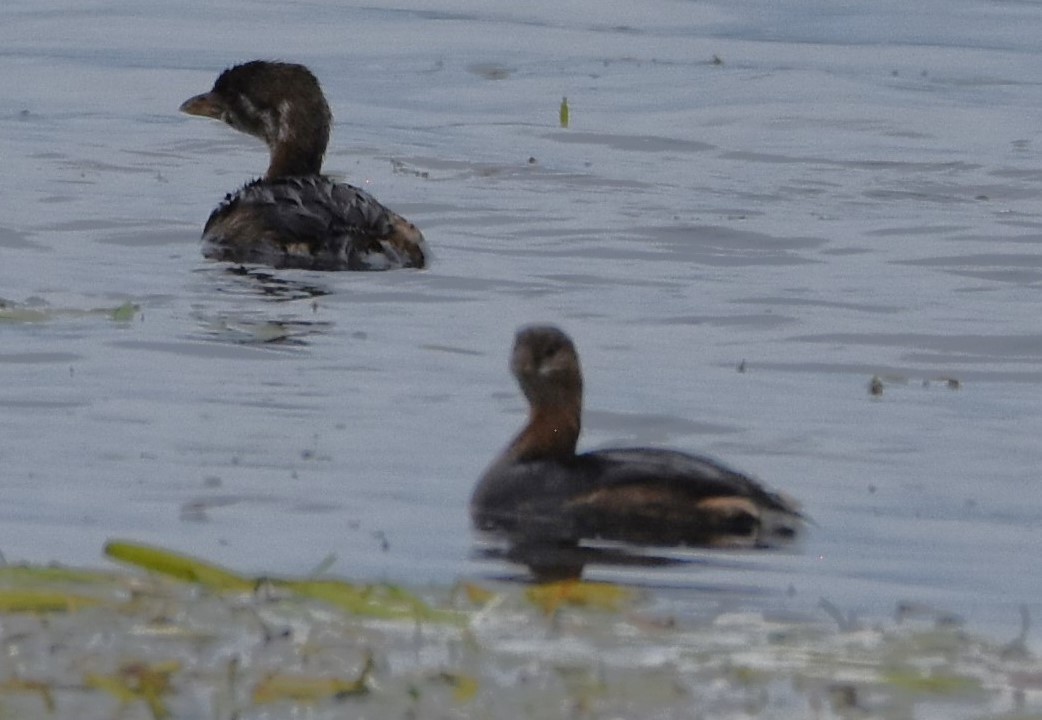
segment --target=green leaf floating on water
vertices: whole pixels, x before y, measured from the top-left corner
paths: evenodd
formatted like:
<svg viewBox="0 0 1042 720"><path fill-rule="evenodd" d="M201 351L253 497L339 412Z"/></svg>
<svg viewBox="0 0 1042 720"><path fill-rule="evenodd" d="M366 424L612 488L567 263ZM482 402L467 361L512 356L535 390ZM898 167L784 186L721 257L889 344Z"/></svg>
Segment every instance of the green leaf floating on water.
<svg viewBox="0 0 1042 720"><path fill-rule="evenodd" d="M256 584L253 580L237 575L215 565L193 558L150 546L120 541L111 541L105 545L104 553L110 558L183 581L195 583L212 590L232 592L252 591Z"/></svg>
<svg viewBox="0 0 1042 720"><path fill-rule="evenodd" d="M25 589L16 590L0 590L0 613L33 613L74 612L83 608L100 604L102 601L96 598L58 591L52 591Z"/></svg>
<svg viewBox="0 0 1042 720"><path fill-rule="evenodd" d="M202 586L218 592L251 592L262 582L274 587L288 590L299 596L321 601L355 615L388 619L403 619L439 622L463 622L462 614L432 608L417 596L396 586L383 584L357 585L335 580L299 580L268 578L249 578L235 574L218 566L193 558L155 547L122 541L110 541L105 548L105 554L111 558L157 573Z"/></svg>
<svg viewBox="0 0 1042 720"><path fill-rule="evenodd" d="M37 588L45 584L53 585L63 583L85 585L92 585L96 584L108 587L122 582L123 576L112 572L85 570L55 566L44 566L12 565L0 568L0 586L25 586Z"/></svg>
<svg viewBox="0 0 1042 720"><path fill-rule="evenodd" d="M111 311L111 320L118 322L130 322L134 317L139 307L128 301Z"/></svg>
<svg viewBox="0 0 1042 720"><path fill-rule="evenodd" d="M25 323L33 323L44 322L52 318L52 314L43 310L13 306L0 306L0 322Z"/></svg>
<svg viewBox="0 0 1042 720"><path fill-rule="evenodd" d="M79 570L57 567L15 566L0 567L0 613L32 613L73 612L103 603L115 597L114 593L122 587L122 579L113 573ZM83 593L97 592L97 596Z"/></svg>

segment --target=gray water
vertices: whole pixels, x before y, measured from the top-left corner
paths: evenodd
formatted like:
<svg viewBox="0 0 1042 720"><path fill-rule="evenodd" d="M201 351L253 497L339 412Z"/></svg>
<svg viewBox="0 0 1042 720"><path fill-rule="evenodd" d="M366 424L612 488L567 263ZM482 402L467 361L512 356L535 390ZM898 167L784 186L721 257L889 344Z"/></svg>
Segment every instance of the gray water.
<svg viewBox="0 0 1042 720"><path fill-rule="evenodd" d="M205 2L8 0L0 8L0 293L8 318L0 321L0 548L7 560L98 565L106 538L123 537L197 554L245 572L301 573L333 554L332 574L418 584L521 572L476 556L465 505L474 481L523 421L525 408L505 364L516 326L535 321L561 324L579 345L588 382L583 448L623 443L664 445L714 455L799 499L814 522L800 546L782 553L682 553L691 563L663 569L592 568L589 576L651 586L694 605L723 597L776 610L810 611L824 597L849 613L887 614L901 601L924 603L1012 635L1021 605L1042 616L1040 464L1042 165L1038 145L1042 100L1042 5L971 0L899 2L534 2L509 5L464 0ZM181 100L208 89L221 68L256 56L305 62L319 75L337 118L325 169L367 189L422 228L436 256L429 271L377 274L278 272L243 276L201 258L197 236L217 200L266 167L263 147L221 125L176 113ZM557 127L562 95L571 105L571 128ZM130 321L108 316L127 301L139 307ZM867 394L873 374L885 381L881 398Z"/></svg>

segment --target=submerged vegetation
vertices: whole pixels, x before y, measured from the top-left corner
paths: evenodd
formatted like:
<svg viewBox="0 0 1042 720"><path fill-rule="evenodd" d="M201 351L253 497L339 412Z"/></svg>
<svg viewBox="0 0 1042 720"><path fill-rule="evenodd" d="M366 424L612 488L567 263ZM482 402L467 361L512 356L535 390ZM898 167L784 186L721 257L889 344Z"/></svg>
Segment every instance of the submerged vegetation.
<svg viewBox="0 0 1042 720"><path fill-rule="evenodd" d="M115 322L125 323L133 320L141 308L132 302L128 301L116 307L89 309L56 308L42 303L32 304L17 304L0 300L0 323L41 323L60 318L106 317Z"/></svg>
<svg viewBox="0 0 1042 720"><path fill-rule="evenodd" d="M48 567L0 567L0 622L4 651L0 674L0 717L244 718L325 717L581 718L880 717L1042 717L1042 663L1028 652L1024 635L1010 644L985 641L942 619L839 628L826 612L817 620L778 622L756 613L721 612L698 620L674 617L660 597L616 585L568 581L525 588L482 581L420 591L382 584L356 584L325 578L251 578L168 550L115 541L105 548L109 557L138 568L131 572L93 571Z"/></svg>

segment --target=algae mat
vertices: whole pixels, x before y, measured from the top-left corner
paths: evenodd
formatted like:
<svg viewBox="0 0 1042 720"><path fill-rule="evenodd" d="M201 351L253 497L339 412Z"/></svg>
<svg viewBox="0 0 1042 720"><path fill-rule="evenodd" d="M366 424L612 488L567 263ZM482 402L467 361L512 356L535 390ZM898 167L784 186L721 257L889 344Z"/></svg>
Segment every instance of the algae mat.
<svg viewBox="0 0 1042 720"><path fill-rule="evenodd" d="M533 586L462 582L451 588L420 590L323 578L250 578L183 555L133 543L112 542L106 554L138 569L108 572L49 567L12 566L0 569L0 625L4 650L0 674L0 717L119 718L467 718L930 718L1042 718L1042 664L1027 648L1028 617L1021 637L998 643L972 636L946 616L928 613L871 624L853 622L826 605L819 620L778 621L753 613L716 612L699 619L675 617L653 593L607 584L570 582Z"/></svg>

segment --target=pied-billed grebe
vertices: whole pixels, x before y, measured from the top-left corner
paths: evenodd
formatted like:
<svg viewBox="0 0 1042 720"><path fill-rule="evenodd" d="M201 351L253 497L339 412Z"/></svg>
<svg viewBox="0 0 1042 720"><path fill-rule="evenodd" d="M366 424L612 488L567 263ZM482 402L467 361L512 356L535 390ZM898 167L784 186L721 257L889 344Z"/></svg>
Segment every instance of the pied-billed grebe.
<svg viewBox="0 0 1042 720"><path fill-rule="evenodd" d="M210 216L202 233L207 257L225 261L322 270L380 270L408 267L423 268L428 260L425 242L420 230L361 189L334 181L320 173L333 117L316 77L303 65L254 60L225 70L217 79L211 91L186 100L179 109L188 114L218 119L238 130L264 140L270 151L270 164L265 176L228 195Z"/></svg>
<svg viewBox="0 0 1042 720"><path fill-rule="evenodd" d="M518 331L510 365L531 408L527 425L480 479L471 501L471 516L477 529L504 535L519 544L565 545L584 539L603 539L650 545L694 545L765 546L794 536L803 519L791 502L766 490L752 479L713 460L673 450L648 448L607 449L579 454L575 452L581 424L582 378L577 352L570 338L555 326L531 326Z"/></svg>

